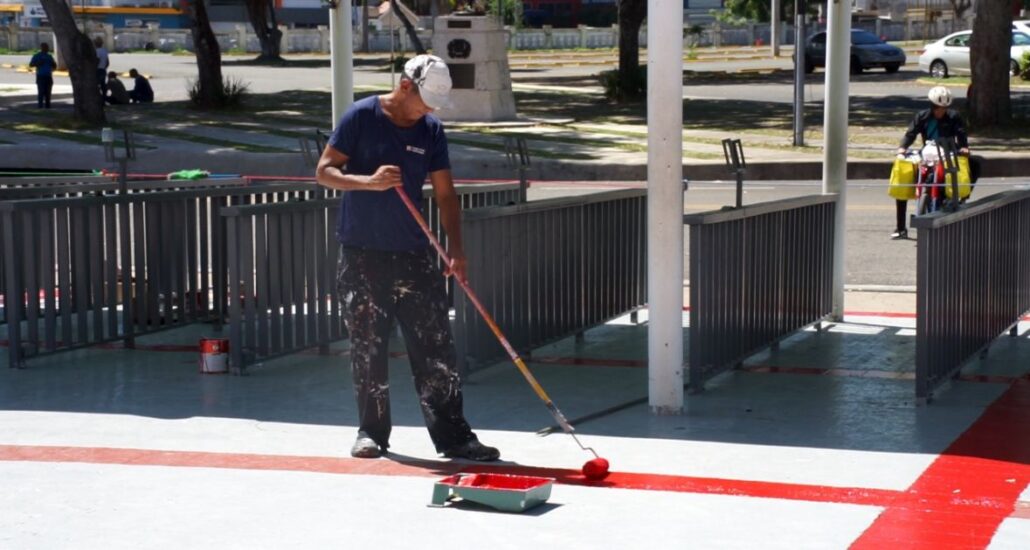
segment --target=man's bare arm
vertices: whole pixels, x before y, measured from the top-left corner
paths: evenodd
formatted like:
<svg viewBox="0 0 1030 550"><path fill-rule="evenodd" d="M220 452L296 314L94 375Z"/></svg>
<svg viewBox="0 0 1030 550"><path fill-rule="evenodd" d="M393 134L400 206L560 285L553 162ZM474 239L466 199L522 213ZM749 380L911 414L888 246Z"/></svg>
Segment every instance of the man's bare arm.
<svg viewBox="0 0 1030 550"><path fill-rule="evenodd" d="M463 280L466 278L466 259L463 247L460 219L460 206L457 194L454 187L451 171L447 169L430 173L430 180L434 190L434 197L440 212L442 226L447 235L448 245L448 254L451 258L453 264L449 267L451 273Z"/></svg>
<svg viewBox="0 0 1030 550"><path fill-rule="evenodd" d="M401 174L399 167L391 165L380 166L373 175L359 175L347 173L344 169L349 157L328 144L320 157L316 170L316 180L318 184L331 189L348 191L349 190L381 191L402 185Z"/></svg>

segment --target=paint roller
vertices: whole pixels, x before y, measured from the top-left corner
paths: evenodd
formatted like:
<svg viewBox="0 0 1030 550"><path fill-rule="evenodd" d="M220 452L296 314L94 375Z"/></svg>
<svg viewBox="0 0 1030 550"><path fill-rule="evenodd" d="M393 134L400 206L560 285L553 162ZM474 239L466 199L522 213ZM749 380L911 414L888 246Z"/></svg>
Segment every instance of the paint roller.
<svg viewBox="0 0 1030 550"><path fill-rule="evenodd" d="M526 380L565 433L571 436L580 448L593 454L594 458L586 462L582 468L583 475L589 480L602 480L609 475L609 462L600 456L593 448L584 446L579 440L572 426L550 398L504 335L495 321L479 300L466 281L459 277L454 277L457 282ZM438 253L448 267L452 265L451 259L433 233L417 208L401 187L394 187L396 191L413 217Z"/></svg>

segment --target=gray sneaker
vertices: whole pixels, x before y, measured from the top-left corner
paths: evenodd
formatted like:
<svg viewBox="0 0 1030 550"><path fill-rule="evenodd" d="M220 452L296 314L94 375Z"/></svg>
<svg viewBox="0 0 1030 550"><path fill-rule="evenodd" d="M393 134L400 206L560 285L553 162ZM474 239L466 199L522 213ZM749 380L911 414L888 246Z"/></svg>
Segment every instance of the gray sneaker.
<svg viewBox="0 0 1030 550"><path fill-rule="evenodd" d="M444 456L450 458L464 458L470 460L484 462L495 461L499 459L500 454L498 449L484 445L474 438L467 443L454 447L443 452Z"/></svg>
<svg viewBox="0 0 1030 550"><path fill-rule="evenodd" d="M359 434L352 447L350 453L352 457L359 458L377 458L381 456L382 452L378 444L370 438L362 434Z"/></svg>

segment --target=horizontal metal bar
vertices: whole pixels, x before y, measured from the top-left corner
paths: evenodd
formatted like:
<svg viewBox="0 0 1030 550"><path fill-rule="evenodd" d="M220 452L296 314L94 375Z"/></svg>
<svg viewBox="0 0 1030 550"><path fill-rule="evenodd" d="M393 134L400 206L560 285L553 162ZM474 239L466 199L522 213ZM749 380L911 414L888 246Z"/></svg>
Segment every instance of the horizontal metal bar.
<svg viewBox="0 0 1030 550"><path fill-rule="evenodd" d="M537 201L533 201L522 204L471 210L463 213L463 219L472 221L548 211L577 206L583 206L627 198L632 198L646 196L646 189L623 189L581 196L567 197Z"/></svg>
<svg viewBox="0 0 1030 550"><path fill-rule="evenodd" d="M999 208L1005 205L1024 200L1030 198L1030 190L1014 190L994 194L963 205L958 211L949 213L941 211L913 218L911 224L912 228L923 229L934 229L957 223Z"/></svg>
<svg viewBox="0 0 1030 550"><path fill-rule="evenodd" d="M208 187L196 189L164 191L142 194L93 196L82 197L30 199L13 201L0 201L0 211L9 211L43 209L79 206L91 206L95 204L119 204L124 202L133 203L143 201L174 201L193 198L218 197L272 193L282 193L304 191L313 191L319 189L314 183L260 183L246 186Z"/></svg>
<svg viewBox="0 0 1030 550"><path fill-rule="evenodd" d="M791 198L748 205L743 207L689 214L683 215L683 223L687 225L703 225L738 220L776 212L791 210L804 207L834 202L838 199L836 194L826 194L822 195L809 195L801 197Z"/></svg>
<svg viewBox="0 0 1030 550"><path fill-rule="evenodd" d="M100 176L91 174L79 176L74 175L58 176L42 176L8 177L0 178L0 187L8 188L13 187L38 186L99 183L113 181L114 176L104 175Z"/></svg>

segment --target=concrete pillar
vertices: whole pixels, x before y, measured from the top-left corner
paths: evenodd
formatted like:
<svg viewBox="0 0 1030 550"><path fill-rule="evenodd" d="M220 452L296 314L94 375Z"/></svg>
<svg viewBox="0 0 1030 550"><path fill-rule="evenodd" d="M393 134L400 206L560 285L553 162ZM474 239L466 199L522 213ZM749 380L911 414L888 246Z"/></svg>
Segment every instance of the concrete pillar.
<svg viewBox="0 0 1030 550"><path fill-rule="evenodd" d="M619 42L619 28L617 23L611 25L611 31L612 47L618 48Z"/></svg>
<svg viewBox="0 0 1030 550"><path fill-rule="evenodd" d="M237 47L246 53L248 46L247 26L241 24L237 24L234 28L236 35Z"/></svg>
<svg viewBox="0 0 1030 550"><path fill-rule="evenodd" d="M662 415L681 414L683 409L683 335L682 318L683 296L683 245L682 76L682 3L648 0L649 26L647 37L647 104L662 107L648 109L648 190L647 203L648 225L648 361L649 405L653 414Z"/></svg>
<svg viewBox="0 0 1030 550"><path fill-rule="evenodd" d="M332 94L332 119L331 124L333 129L346 110L353 102L353 47L351 17L351 0L340 0L336 8L330 9L331 49Z"/></svg>
<svg viewBox="0 0 1030 550"><path fill-rule="evenodd" d="M771 53L774 58L780 56L781 34L782 30L781 11L782 0L771 0L771 16L770 39Z"/></svg>
<svg viewBox="0 0 1030 550"><path fill-rule="evenodd" d="M843 319L844 275L844 247L847 171L847 138L849 105L848 101L850 69L850 43L851 21L850 4L842 2L830 2L828 12L825 88L824 129L823 194L837 193L838 197L834 227L834 246L832 288L832 319L839 321Z"/></svg>
<svg viewBox="0 0 1030 550"><path fill-rule="evenodd" d="M579 48L583 49L587 49L587 27L583 24L578 25L579 37Z"/></svg>
<svg viewBox="0 0 1030 550"><path fill-rule="evenodd" d="M59 46L56 34L51 33L50 35L49 42L51 53L57 64L57 70L63 71L67 70L68 65L63 56L63 51ZM34 48L39 46L38 42Z"/></svg>
<svg viewBox="0 0 1030 550"><path fill-rule="evenodd" d="M714 21L712 25L713 31L713 47L718 48L722 47L722 32L721 25L718 21Z"/></svg>
<svg viewBox="0 0 1030 550"><path fill-rule="evenodd" d="M553 40L553 27L550 25L543 25L542 29L544 33L544 49L554 49Z"/></svg>
<svg viewBox="0 0 1030 550"><path fill-rule="evenodd" d="M319 53L330 53L331 49L330 48L331 36L328 27L324 26L318 26L317 29L319 36Z"/></svg>
<svg viewBox="0 0 1030 550"><path fill-rule="evenodd" d="M109 52L113 52L115 48L114 33L114 28L113 24L104 23L101 30L102 30L105 47L107 48Z"/></svg>
<svg viewBox="0 0 1030 550"><path fill-rule="evenodd" d="M281 54L291 53L290 44L290 28L285 25L279 25L278 28L282 34L281 37ZM347 35L347 39L351 41L353 33L348 31ZM353 48L350 49L353 51Z"/></svg>

